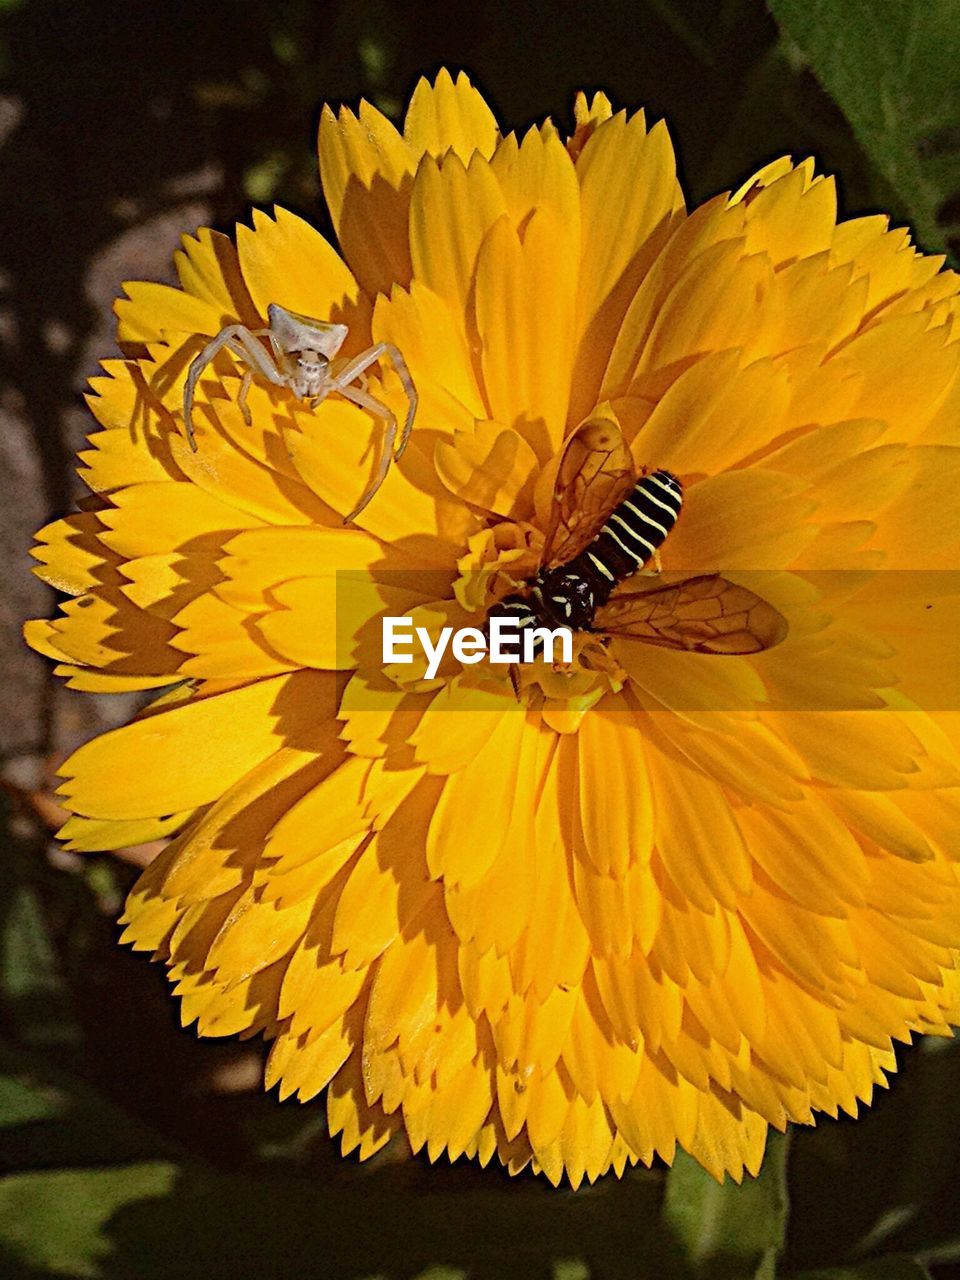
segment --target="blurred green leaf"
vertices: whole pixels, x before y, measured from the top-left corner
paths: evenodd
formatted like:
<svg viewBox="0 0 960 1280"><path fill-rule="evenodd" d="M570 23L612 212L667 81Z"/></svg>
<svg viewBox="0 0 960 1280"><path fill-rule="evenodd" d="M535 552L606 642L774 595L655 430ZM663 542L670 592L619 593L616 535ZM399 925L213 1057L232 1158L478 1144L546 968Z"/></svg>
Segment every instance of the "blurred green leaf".
<svg viewBox="0 0 960 1280"><path fill-rule="evenodd" d="M42 1055L0 1042L0 1169L50 1169L61 1165L108 1164L182 1154L179 1147L167 1138L162 1138L95 1089L90 1083L56 1067Z"/></svg>
<svg viewBox="0 0 960 1280"><path fill-rule="evenodd" d="M255 203L267 203L277 189L283 174L290 162L287 153L278 150L270 153L246 171L243 177L244 190L247 197Z"/></svg>
<svg viewBox="0 0 960 1280"><path fill-rule="evenodd" d="M40 1274L120 1280L262 1280L266 1277L321 1276L327 1280L531 1280L649 1280L674 1274L667 1256L669 1241L658 1225L659 1180L643 1175L607 1181L576 1193L548 1188L528 1177L509 1183L491 1170L467 1177L459 1191L444 1190L435 1173L417 1162L367 1171L345 1163L336 1182L275 1172L225 1173L197 1165L153 1161L112 1167L14 1175L0 1185L0 1249Z"/></svg>
<svg viewBox="0 0 960 1280"><path fill-rule="evenodd" d="M590 1269L581 1261L562 1260L554 1264L552 1280L590 1280Z"/></svg>
<svg viewBox="0 0 960 1280"><path fill-rule="evenodd" d="M739 1186L727 1177L721 1185L688 1155L679 1153L668 1176L663 1212L664 1222L680 1245L691 1273L715 1280L743 1280L748 1276L772 1277L775 1259L784 1241L788 1210L786 1167L789 1139L776 1133L771 1136L761 1172L755 1179L747 1176Z"/></svg>
<svg viewBox="0 0 960 1280"><path fill-rule="evenodd" d="M930 1274L926 1267L915 1259L905 1255L898 1255L859 1264L855 1266L835 1268L805 1272L792 1276L790 1280L930 1280Z"/></svg>
<svg viewBox="0 0 960 1280"><path fill-rule="evenodd" d="M856 1121L822 1122L816 1129L797 1132L790 1157L792 1201L787 1257L791 1267L801 1271L887 1254L929 1258L960 1258L960 1042L929 1037L902 1054L901 1072L891 1080L891 1092L880 1091L872 1108Z"/></svg>
<svg viewBox="0 0 960 1280"><path fill-rule="evenodd" d="M771 11L811 64L815 74L840 107L881 174L906 203L921 243L928 249L944 247L951 218L960 218L960 211L950 212L949 204L960 192L960 8L953 0L768 0Z"/></svg>
<svg viewBox="0 0 960 1280"><path fill-rule="evenodd" d="M38 899L30 885L15 884L8 899L0 949L0 971L2 978L2 1000L22 1037L34 1043L62 1039L69 1022L58 958L48 939Z"/></svg>
<svg viewBox="0 0 960 1280"><path fill-rule="evenodd" d="M17 1061L17 1070L0 1074L0 1129L3 1133L4 1157L8 1160L12 1154L8 1143L10 1130L22 1126L32 1126L40 1122L58 1120L69 1110L69 1100L65 1093L55 1085L45 1082L41 1083L26 1077L24 1063Z"/></svg>
<svg viewBox="0 0 960 1280"><path fill-rule="evenodd" d="M0 1221L3 1225L2 1237L8 1256L36 1268L45 1268L49 1274L74 1277L96 1277L103 1274L100 1263L112 1250L103 1230L113 1214L124 1206L169 1193L176 1179L176 1167L160 1161L95 1170L58 1170L8 1176L0 1185Z"/></svg>
<svg viewBox="0 0 960 1280"><path fill-rule="evenodd" d="M10 837L0 847L0 1016L16 1038L30 1045L54 1046L77 1043L79 1036L62 970L61 960L50 938L41 896L43 878L46 868L34 846L21 844ZM5 825L8 807L0 802L0 831Z"/></svg>

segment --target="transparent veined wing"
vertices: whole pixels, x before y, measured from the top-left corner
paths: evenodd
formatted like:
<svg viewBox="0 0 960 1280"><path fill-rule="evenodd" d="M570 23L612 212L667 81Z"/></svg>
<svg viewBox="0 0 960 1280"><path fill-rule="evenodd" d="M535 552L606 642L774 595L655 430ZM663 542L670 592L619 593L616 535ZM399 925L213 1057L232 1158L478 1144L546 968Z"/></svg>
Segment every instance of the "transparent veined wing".
<svg viewBox="0 0 960 1280"><path fill-rule="evenodd" d="M562 453L556 473L552 506L542 562L546 568L568 563L589 543L602 526L610 513L636 484L636 472L631 454L616 423L609 419L599 418L583 425L571 436Z"/></svg>
<svg viewBox="0 0 960 1280"><path fill-rule="evenodd" d="M593 630L604 634L684 651L721 655L741 655L759 652L779 644L787 635L788 623L779 611L751 590L714 573L693 576L679 581L655 583L648 587L619 593L597 612Z"/></svg>

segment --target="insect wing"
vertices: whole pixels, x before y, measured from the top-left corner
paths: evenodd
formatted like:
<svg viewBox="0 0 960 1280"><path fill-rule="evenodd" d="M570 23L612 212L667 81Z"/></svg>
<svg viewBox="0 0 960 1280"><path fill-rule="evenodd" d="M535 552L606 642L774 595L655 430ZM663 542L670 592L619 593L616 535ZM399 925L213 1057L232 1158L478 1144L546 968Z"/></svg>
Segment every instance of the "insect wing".
<svg viewBox="0 0 960 1280"><path fill-rule="evenodd" d="M778 645L787 635L787 622L780 612L752 591L717 574L706 574L614 596L597 614L594 630L615 637L630 639L677 650L719 655L738 655L755 653Z"/></svg>
<svg viewBox="0 0 960 1280"><path fill-rule="evenodd" d="M553 502L543 557L544 565L551 567L568 563L591 541L613 509L634 487L636 475L632 457L616 423L607 419L599 419L582 425L568 442L560 458L554 485Z"/></svg>

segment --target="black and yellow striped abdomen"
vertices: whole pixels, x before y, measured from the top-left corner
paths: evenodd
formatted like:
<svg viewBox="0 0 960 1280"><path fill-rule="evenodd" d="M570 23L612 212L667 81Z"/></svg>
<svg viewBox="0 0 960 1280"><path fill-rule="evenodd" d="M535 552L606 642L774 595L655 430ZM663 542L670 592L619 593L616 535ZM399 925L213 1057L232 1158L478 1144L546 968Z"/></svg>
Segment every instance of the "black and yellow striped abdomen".
<svg viewBox="0 0 960 1280"><path fill-rule="evenodd" d="M650 561L675 524L682 505L682 485L669 471L658 470L640 479L628 496L615 507L590 543L569 562L542 571L531 585L529 595L508 595L490 610L489 616L507 617L520 629L535 625L552 629L562 625L574 631L591 629L596 611L607 602L614 588Z"/></svg>
<svg viewBox="0 0 960 1280"><path fill-rule="evenodd" d="M682 506L682 486L669 471L658 470L642 478L627 497L617 505L591 543L572 560L552 573L575 574L588 580L594 590L594 609L607 602L614 587L636 572L651 560L675 524Z"/></svg>

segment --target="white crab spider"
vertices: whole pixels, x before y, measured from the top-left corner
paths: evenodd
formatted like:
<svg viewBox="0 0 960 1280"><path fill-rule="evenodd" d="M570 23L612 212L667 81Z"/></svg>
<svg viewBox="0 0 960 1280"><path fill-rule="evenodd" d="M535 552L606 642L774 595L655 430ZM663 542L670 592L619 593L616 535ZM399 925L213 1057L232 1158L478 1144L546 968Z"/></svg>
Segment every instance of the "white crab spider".
<svg viewBox="0 0 960 1280"><path fill-rule="evenodd" d="M183 404L184 425L191 449L197 451L192 415L195 387L204 369L225 346L246 364L237 402L247 426L252 422L246 400L253 375L257 373L315 407L334 391L366 410L385 423L384 438L375 478L354 510L345 519L349 523L363 510L385 480L392 458L400 459L406 446L418 404L417 392L402 354L393 344L380 342L333 370L331 366L349 332L346 325L321 321L270 303L267 310L268 328L253 330L242 324L227 325L191 362L184 389ZM393 411L366 391L365 371L380 360L389 360L399 377L409 402L399 442L396 446L397 424ZM269 341L269 349L260 341L263 337ZM363 387L351 385L362 378Z"/></svg>

